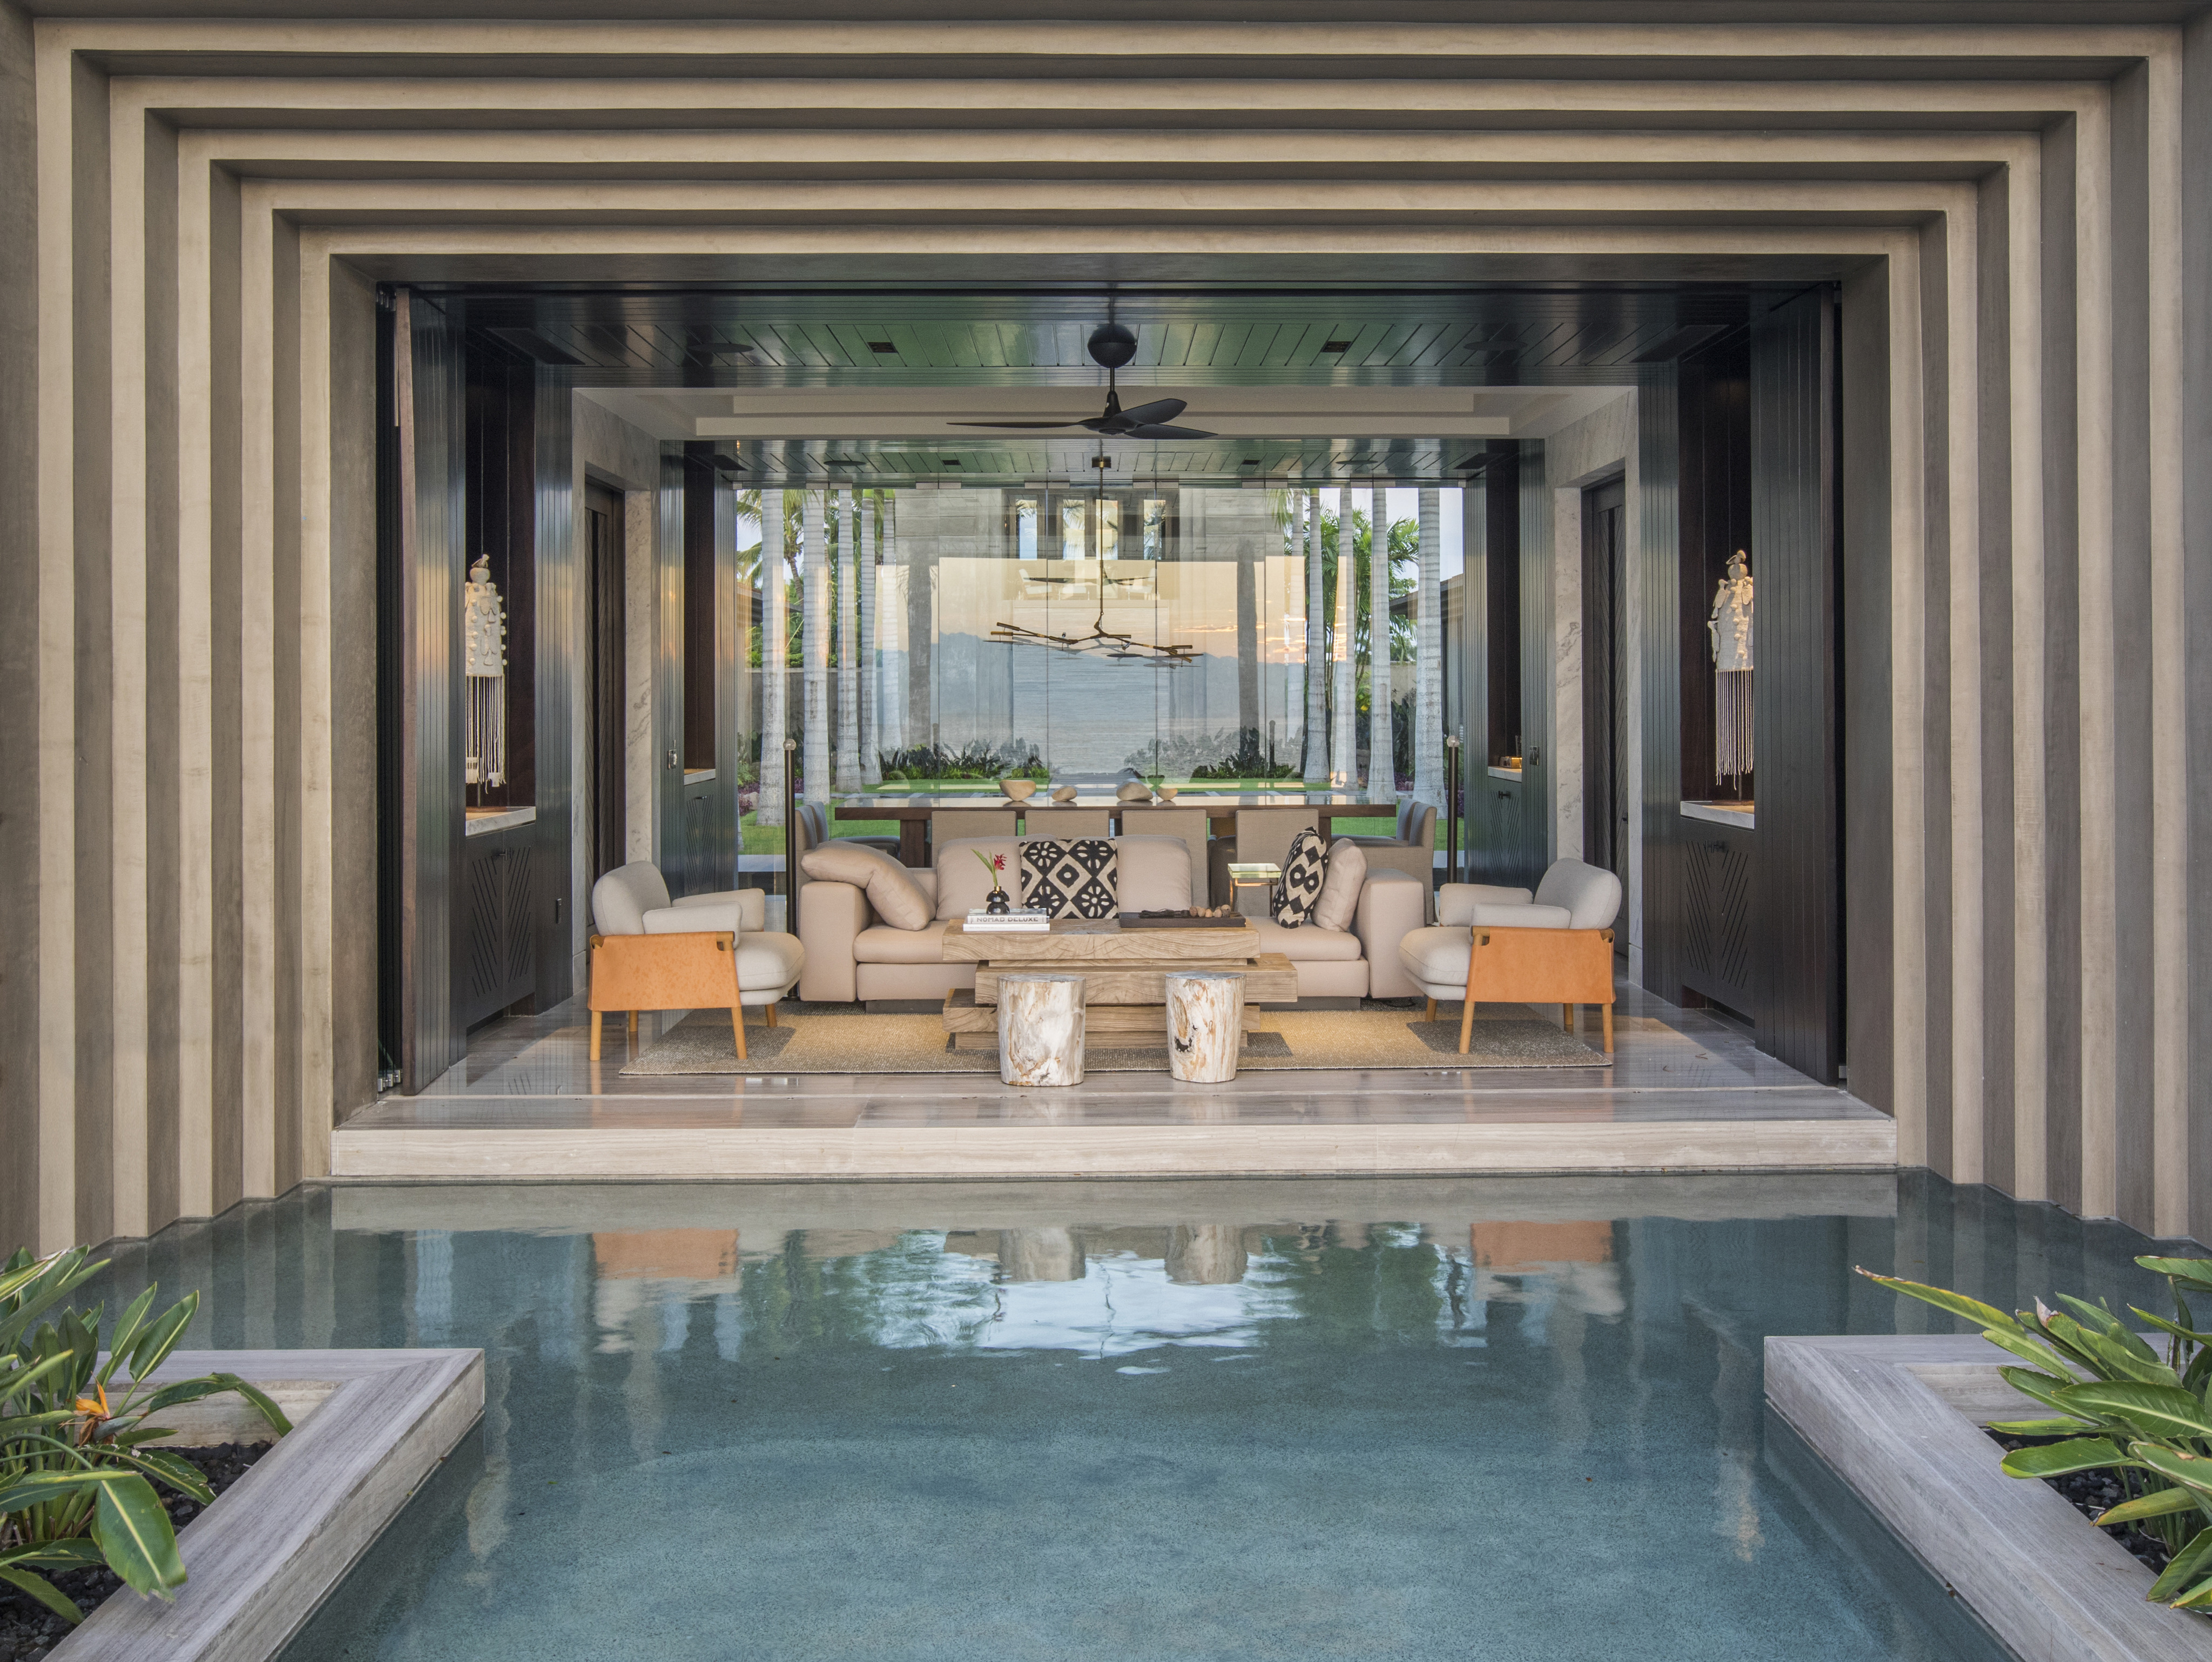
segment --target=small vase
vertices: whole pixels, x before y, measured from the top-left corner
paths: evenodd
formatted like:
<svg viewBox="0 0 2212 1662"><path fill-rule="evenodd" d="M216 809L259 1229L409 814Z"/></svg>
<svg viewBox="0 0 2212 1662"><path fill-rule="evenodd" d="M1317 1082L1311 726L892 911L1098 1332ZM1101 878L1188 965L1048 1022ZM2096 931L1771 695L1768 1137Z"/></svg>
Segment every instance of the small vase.
<svg viewBox="0 0 2212 1662"><path fill-rule="evenodd" d="M988 894L985 910L992 914L1007 914L1012 910L1008 896L1002 888L994 887Z"/></svg>

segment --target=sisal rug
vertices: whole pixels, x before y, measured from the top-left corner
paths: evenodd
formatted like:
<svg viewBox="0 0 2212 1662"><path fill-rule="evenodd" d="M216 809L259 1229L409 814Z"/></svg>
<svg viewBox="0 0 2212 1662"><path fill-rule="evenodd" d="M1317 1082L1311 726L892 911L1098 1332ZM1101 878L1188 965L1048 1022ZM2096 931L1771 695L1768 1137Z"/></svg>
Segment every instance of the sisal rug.
<svg viewBox="0 0 2212 1662"><path fill-rule="evenodd" d="M786 1003L775 1030L747 1022L748 1060L738 1060L726 1012L696 1012L687 1017L619 1069L624 1077L773 1073L785 1075L998 1074L995 1049L952 1050L937 1014L871 1014L847 1005ZM1478 1014L1469 1055L1459 1056L1456 1013L1425 1023L1419 1008L1370 1002L1358 1011L1264 1012L1240 1059L1240 1070L1530 1068L1608 1067L1612 1059L1552 1022L1524 1016ZM1166 1072L1164 1033L1160 1042L1148 1044L1133 1035L1100 1035L1086 1043L1085 1072Z"/></svg>

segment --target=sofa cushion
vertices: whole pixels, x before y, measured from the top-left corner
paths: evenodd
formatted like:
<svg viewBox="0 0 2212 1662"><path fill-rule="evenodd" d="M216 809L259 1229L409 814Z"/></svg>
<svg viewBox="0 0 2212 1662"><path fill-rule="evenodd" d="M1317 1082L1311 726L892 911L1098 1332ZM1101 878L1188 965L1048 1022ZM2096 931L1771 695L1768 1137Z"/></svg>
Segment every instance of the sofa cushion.
<svg viewBox="0 0 2212 1662"><path fill-rule="evenodd" d="M1442 925L1463 927L1471 923L1474 907L1486 904L1528 904L1534 898L1529 889L1489 885L1447 883L1439 888L1437 906L1437 922Z"/></svg>
<svg viewBox="0 0 2212 1662"><path fill-rule="evenodd" d="M852 953L855 961L891 964L943 964L943 941L949 920L934 920L915 930L878 923L861 931L854 938Z"/></svg>
<svg viewBox="0 0 2212 1662"><path fill-rule="evenodd" d="M1129 911L1184 910L1194 903L1191 848L1182 837L1160 835L1130 835L1115 838L1121 910Z"/></svg>
<svg viewBox="0 0 2212 1662"><path fill-rule="evenodd" d="M783 932L755 931L742 935L737 943L735 968L741 993L772 993L781 995L798 980L805 962L805 951L796 937Z"/></svg>
<svg viewBox="0 0 2212 1662"><path fill-rule="evenodd" d="M1581 929L1601 928L1612 925L1617 917L1621 900L1621 883L1612 871L1577 860L1564 859L1555 861L1546 873L1533 898L1537 904L1565 908L1571 916L1565 927Z"/></svg>
<svg viewBox="0 0 2212 1662"><path fill-rule="evenodd" d="M1398 949L1401 962L1416 983L1426 987L1465 988L1470 965L1470 929L1463 927L1437 926L1413 930L1402 938Z"/></svg>
<svg viewBox="0 0 2212 1662"><path fill-rule="evenodd" d="M1325 849L1316 831L1301 829L1292 839L1283 864L1283 874L1273 921L1293 930L1307 922L1322 893L1326 861Z"/></svg>
<svg viewBox="0 0 2212 1662"><path fill-rule="evenodd" d="M999 880L1012 896L1018 891L1019 844L1015 837L951 839L936 848L933 862L937 876L935 916L939 920L965 916L969 910L983 909L994 877L976 856L979 852L986 861L995 856L1004 861Z"/></svg>
<svg viewBox="0 0 2212 1662"><path fill-rule="evenodd" d="M1330 848L1321 894L1314 904L1310 923L1326 929L1342 930L1351 927L1367 871L1367 861L1360 847L1349 838L1339 838Z"/></svg>
<svg viewBox="0 0 2212 1662"><path fill-rule="evenodd" d="M896 860L879 851L850 843L825 843L800 855L800 867L810 879L845 882L864 890L876 915L896 927L917 929L930 921L931 908L927 898Z"/></svg>
<svg viewBox="0 0 2212 1662"><path fill-rule="evenodd" d="M1573 927L1572 915L1565 907L1542 904L1484 904L1467 908L1468 923L1474 927L1565 929Z"/></svg>
<svg viewBox="0 0 2212 1662"><path fill-rule="evenodd" d="M1029 838L1021 842L1021 904L1024 908L1044 911L1052 917L1108 918L1120 911L1117 860L1114 843L1107 838L1051 839Z"/></svg>
<svg viewBox="0 0 2212 1662"><path fill-rule="evenodd" d="M1311 924L1293 928L1258 917L1250 922L1260 939L1253 950L1259 953L1280 953L1295 962L1356 961L1363 956L1360 938L1348 931L1328 929Z"/></svg>
<svg viewBox="0 0 2212 1662"><path fill-rule="evenodd" d="M643 916L643 932L649 934L672 934L701 933L728 933L735 936L743 933L744 922L740 907L733 898L713 904L674 905L647 911Z"/></svg>

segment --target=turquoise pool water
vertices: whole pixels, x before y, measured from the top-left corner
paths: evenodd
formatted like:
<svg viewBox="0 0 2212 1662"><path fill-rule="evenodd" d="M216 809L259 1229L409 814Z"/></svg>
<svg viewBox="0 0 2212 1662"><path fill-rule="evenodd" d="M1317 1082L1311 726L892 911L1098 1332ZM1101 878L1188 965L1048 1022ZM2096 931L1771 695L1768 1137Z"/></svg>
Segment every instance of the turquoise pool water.
<svg viewBox="0 0 2212 1662"><path fill-rule="evenodd" d="M480 1345L489 1355L486 1418L287 1653L290 1662L567 1662L568 1659L1984 1659L2002 1654L1821 1474L1762 1403L1759 1341L1768 1333L1927 1331L1945 1320L1852 1276L1854 1263L1942 1282L2012 1306L2055 1288L2148 1300L2138 1236L1921 1176L1323 1183L339 1189L242 1208L117 1256L112 1293L153 1278L204 1293L195 1345Z"/></svg>

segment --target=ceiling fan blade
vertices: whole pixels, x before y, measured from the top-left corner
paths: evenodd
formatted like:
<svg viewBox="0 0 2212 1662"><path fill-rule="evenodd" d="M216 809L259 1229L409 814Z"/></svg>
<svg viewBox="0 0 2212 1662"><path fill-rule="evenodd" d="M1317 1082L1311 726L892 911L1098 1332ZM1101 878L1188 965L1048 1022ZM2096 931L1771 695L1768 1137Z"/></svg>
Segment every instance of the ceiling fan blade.
<svg viewBox="0 0 2212 1662"><path fill-rule="evenodd" d="M1125 409L1121 412L1125 421L1139 426L1171 423L1188 407L1185 401L1174 399L1163 399Z"/></svg>
<svg viewBox="0 0 2212 1662"><path fill-rule="evenodd" d="M1129 429L1120 436L1139 439L1202 439L1217 436L1211 432L1158 423L1144 423Z"/></svg>
<svg viewBox="0 0 2212 1662"><path fill-rule="evenodd" d="M969 428L1040 429L1060 429L1088 424L1074 422L1030 421L1006 421L1003 422L949 422L948 425Z"/></svg>

